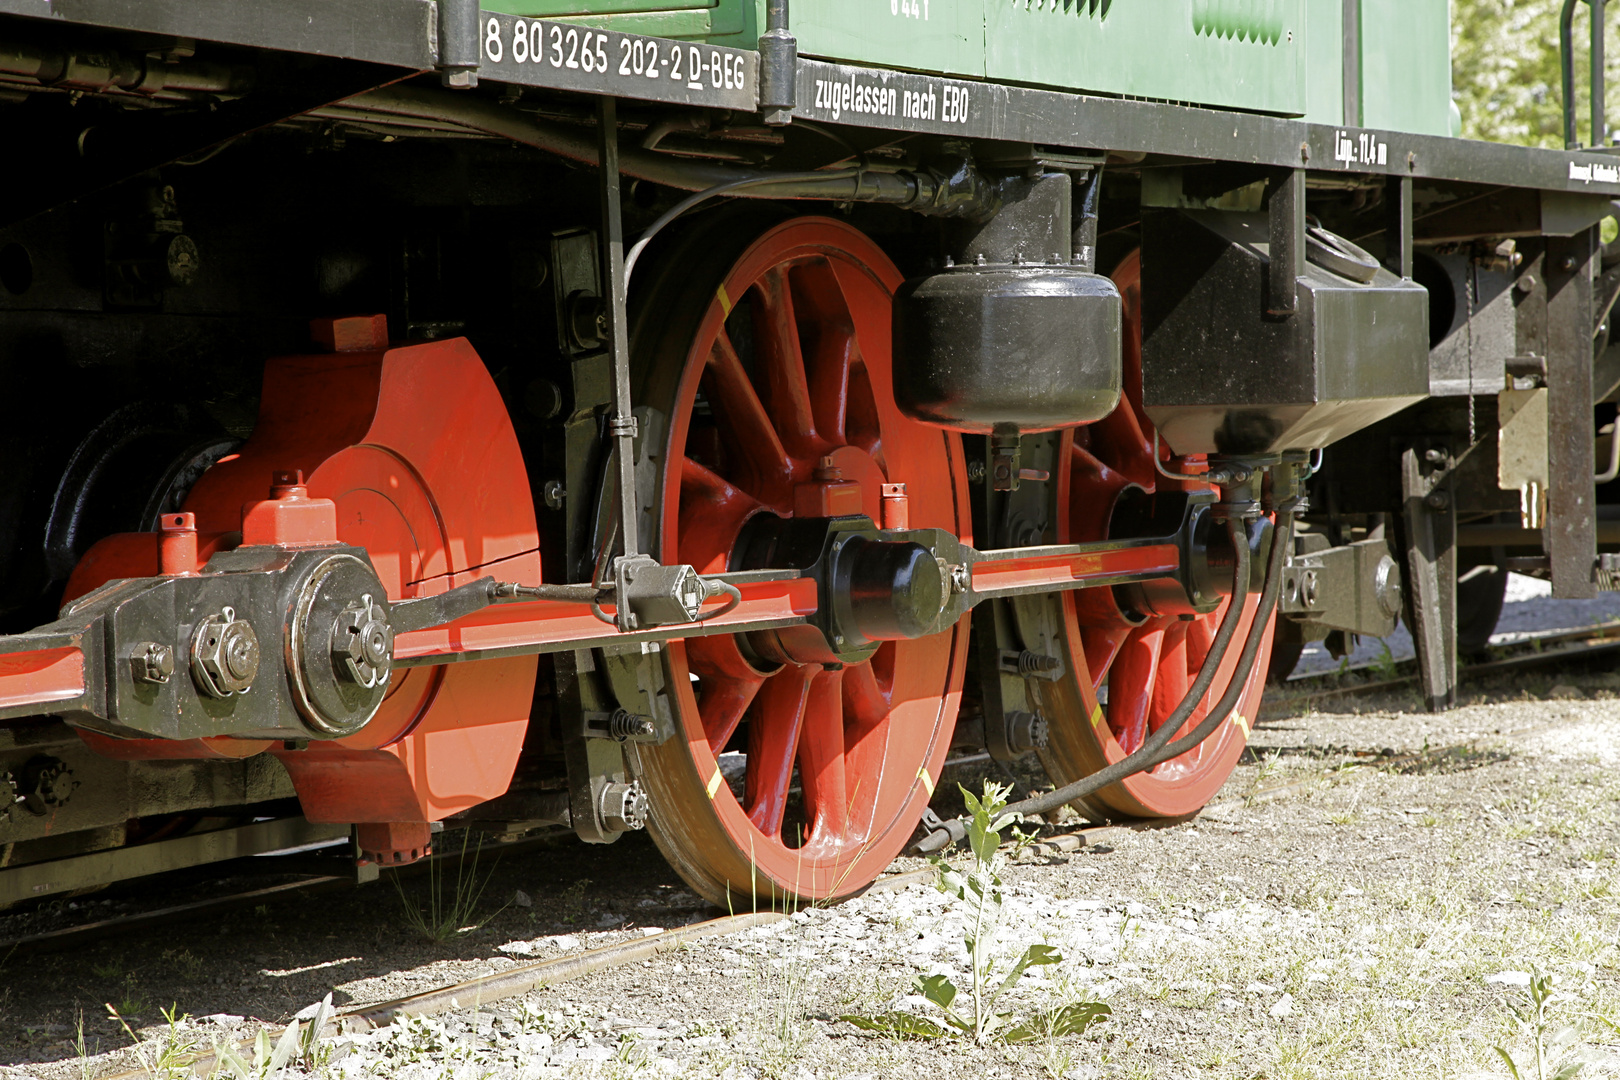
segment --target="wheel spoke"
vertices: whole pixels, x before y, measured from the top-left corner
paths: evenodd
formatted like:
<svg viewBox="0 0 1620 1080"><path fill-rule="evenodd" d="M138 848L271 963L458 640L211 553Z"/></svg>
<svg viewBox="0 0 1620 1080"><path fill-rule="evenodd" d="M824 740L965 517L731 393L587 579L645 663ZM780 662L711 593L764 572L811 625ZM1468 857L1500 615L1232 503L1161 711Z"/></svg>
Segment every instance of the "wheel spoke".
<svg viewBox="0 0 1620 1080"><path fill-rule="evenodd" d="M793 464L727 333L721 328L704 374L703 387L716 414L720 436L728 445L734 459L756 482L749 487L764 501L781 502L792 479Z"/></svg>
<svg viewBox="0 0 1620 1080"><path fill-rule="evenodd" d="M826 448L817 433L788 268L779 266L766 272L756 284L755 324L759 353L759 368L765 384L763 395L765 406L787 450L798 457L814 457Z"/></svg>
<svg viewBox="0 0 1620 1080"><path fill-rule="evenodd" d="M804 341L810 398L817 429L823 438L835 446L846 444L846 416L849 405L850 375L853 367L860 362L860 351L847 301L833 266L827 259L821 257L793 269L791 278L797 309L808 332Z"/></svg>
<svg viewBox="0 0 1620 1080"><path fill-rule="evenodd" d="M1113 469L1092 453L1090 449L1077 441L1071 445L1072 468L1071 493L1072 505L1094 508L1111 504L1115 496L1130 482L1127 477Z"/></svg>
<svg viewBox="0 0 1620 1080"><path fill-rule="evenodd" d="M1152 700L1152 693L1164 635L1156 624L1151 622L1132 632L1123 645L1110 670L1109 680L1108 722L1120 747L1128 754L1141 746L1146 735Z"/></svg>
<svg viewBox="0 0 1620 1080"><path fill-rule="evenodd" d="M1088 627L1082 633L1083 649L1087 670L1091 676L1094 691L1103 685L1121 648L1135 628L1128 626L1117 626L1105 629Z"/></svg>
<svg viewBox="0 0 1620 1080"><path fill-rule="evenodd" d="M859 447L878 460L883 460L882 424L871 382L871 375L863 362L853 367L849 374L849 386L846 397L846 411L844 425L844 440L847 444Z"/></svg>
<svg viewBox="0 0 1620 1080"><path fill-rule="evenodd" d="M761 678L750 679L736 678L715 678L704 681L699 707L704 731L711 749L716 756L723 752L750 704L753 702L765 680Z"/></svg>
<svg viewBox="0 0 1620 1080"><path fill-rule="evenodd" d="M1199 670L1213 643L1214 631L1212 626L1224 613L1224 607L1210 616L1196 619L1187 624L1187 664L1189 673Z"/></svg>
<svg viewBox="0 0 1620 1080"><path fill-rule="evenodd" d="M843 683L844 710L851 722L858 727L865 728L879 723L891 711L888 693L879 683L876 672L871 662L845 668Z"/></svg>
<svg viewBox="0 0 1620 1080"><path fill-rule="evenodd" d="M680 463L681 477L681 498L679 512L680 557L705 573L718 573L727 570L727 558L744 521L762 507L759 501L692 458L683 457Z"/></svg>
<svg viewBox="0 0 1620 1080"><path fill-rule="evenodd" d="M1150 731L1156 731L1183 700L1189 688L1187 653L1187 622L1176 620L1165 629L1157 668L1154 673Z"/></svg>
<svg viewBox="0 0 1620 1080"><path fill-rule="evenodd" d="M806 703L798 751L800 774L810 826L810 840L835 845L848 835L850 809L846 771L844 713L842 696L843 671L824 672L814 678Z"/></svg>
<svg viewBox="0 0 1620 1080"><path fill-rule="evenodd" d="M1150 491L1156 488L1158 477L1154 466L1151 443L1130 403L1122 400L1121 404L1107 417L1093 425L1093 433L1104 441L1114 452L1117 471Z"/></svg>
<svg viewBox="0 0 1620 1080"><path fill-rule="evenodd" d="M786 670L768 679L757 695L751 714L746 789L747 812L755 827L768 836L779 840L809 691L819 668L806 666Z"/></svg>

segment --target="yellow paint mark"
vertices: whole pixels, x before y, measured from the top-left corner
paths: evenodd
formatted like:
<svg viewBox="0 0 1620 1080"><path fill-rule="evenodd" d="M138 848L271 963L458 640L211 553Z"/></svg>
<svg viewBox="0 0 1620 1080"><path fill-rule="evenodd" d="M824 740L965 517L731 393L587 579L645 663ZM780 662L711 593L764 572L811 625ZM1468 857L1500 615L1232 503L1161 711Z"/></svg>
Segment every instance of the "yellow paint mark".
<svg viewBox="0 0 1620 1080"><path fill-rule="evenodd" d="M918 778L921 779L926 790L930 797L934 794L935 788L933 780L925 766L919 768L918 773Z"/></svg>
<svg viewBox="0 0 1620 1080"><path fill-rule="evenodd" d="M716 296L722 307L723 313L728 318L733 308L732 302L725 288L723 283L718 286L716 292Z"/></svg>
<svg viewBox="0 0 1620 1080"><path fill-rule="evenodd" d="M706 788L708 796L712 801L723 782L722 773L718 765L713 774L707 783Z"/></svg>
<svg viewBox="0 0 1620 1080"><path fill-rule="evenodd" d="M1249 736L1251 728L1248 721L1239 713L1234 712L1232 716L1232 721L1234 725L1240 728L1246 741Z"/></svg>
<svg viewBox="0 0 1620 1080"><path fill-rule="evenodd" d="M1091 722L1094 728L1101 728L1105 722L1105 717L1100 704L1094 705L1091 717Z"/></svg>

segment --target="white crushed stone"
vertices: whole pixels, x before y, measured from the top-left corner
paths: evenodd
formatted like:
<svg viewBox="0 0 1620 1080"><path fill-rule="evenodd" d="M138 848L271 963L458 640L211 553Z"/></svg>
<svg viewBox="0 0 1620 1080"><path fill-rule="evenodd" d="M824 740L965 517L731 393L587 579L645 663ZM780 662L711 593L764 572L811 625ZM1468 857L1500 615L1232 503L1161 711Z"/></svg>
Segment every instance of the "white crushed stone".
<svg viewBox="0 0 1620 1080"><path fill-rule="evenodd" d="M566 1076L627 1075L674 1078L717 1052L744 1055L746 1047L732 1043L747 1036L700 1023L629 1021L610 1015L594 1015L571 1003L549 1012L525 1002L496 1004L488 1010L409 1018L376 1032L344 1037L335 1042L331 1074L341 1080L373 1077L526 1080ZM1017 883L1008 885L994 949L1003 962L1033 943L1053 945L1063 954L1062 978L1104 1000L1125 988L1148 986L1146 974L1157 955L1229 947L1234 937L1260 942L1282 936L1312 937L1321 931L1314 913L1247 899L1206 910L1185 903L1155 916L1143 903L1058 898ZM964 986L969 962L962 942L969 916L959 903L930 886L915 885L903 891L858 898L832 908L816 908L709 943L682 962L738 979L773 978L812 970L819 979L856 967L895 966L927 975L942 974ZM1241 990L1197 981L1179 984L1198 993L1224 992L1221 1009L1247 1009L1237 995L1258 996L1274 1018L1292 1014L1293 997L1258 981ZM506 953L560 955L586 946L585 935L553 935L499 947ZM1006 1001L1015 1009L1049 998L1054 984L1044 969L1031 969ZM904 992L882 1006L927 1016L932 1008L920 996ZM750 1067L732 1064L707 1075L746 1080L759 1074ZM855 1080L860 1076L815 1075L817 1080ZM1352 954L1347 963L1354 975L1358 958ZM1335 960L1316 960L1315 966L1334 966Z"/></svg>

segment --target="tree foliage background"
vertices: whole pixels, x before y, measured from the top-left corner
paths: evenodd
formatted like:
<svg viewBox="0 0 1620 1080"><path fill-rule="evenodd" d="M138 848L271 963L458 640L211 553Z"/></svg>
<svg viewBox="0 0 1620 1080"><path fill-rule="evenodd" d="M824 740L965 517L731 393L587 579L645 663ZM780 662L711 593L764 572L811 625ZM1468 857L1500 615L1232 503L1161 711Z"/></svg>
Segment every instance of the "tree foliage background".
<svg viewBox="0 0 1620 1080"><path fill-rule="evenodd" d="M1453 94L1462 116L1464 136L1552 148L1563 147L1558 21L1562 0L1452 0ZM1588 141L1589 10L1583 3L1576 8L1574 41L1578 130L1582 143ZM1609 127L1620 126L1620 91L1611 62L1605 97ZM1620 55L1620 4L1615 4L1606 18L1610 56Z"/></svg>

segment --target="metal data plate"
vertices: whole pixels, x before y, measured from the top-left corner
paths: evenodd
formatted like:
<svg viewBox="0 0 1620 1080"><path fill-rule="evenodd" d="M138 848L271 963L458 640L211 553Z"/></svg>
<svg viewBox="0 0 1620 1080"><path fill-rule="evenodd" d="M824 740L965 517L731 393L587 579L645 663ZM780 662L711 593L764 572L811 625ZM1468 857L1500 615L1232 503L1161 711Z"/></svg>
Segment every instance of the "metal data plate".
<svg viewBox="0 0 1620 1080"><path fill-rule="evenodd" d="M481 23L481 79L623 97L753 112L757 99L757 53L707 44L683 42L565 23L486 13Z"/></svg>

